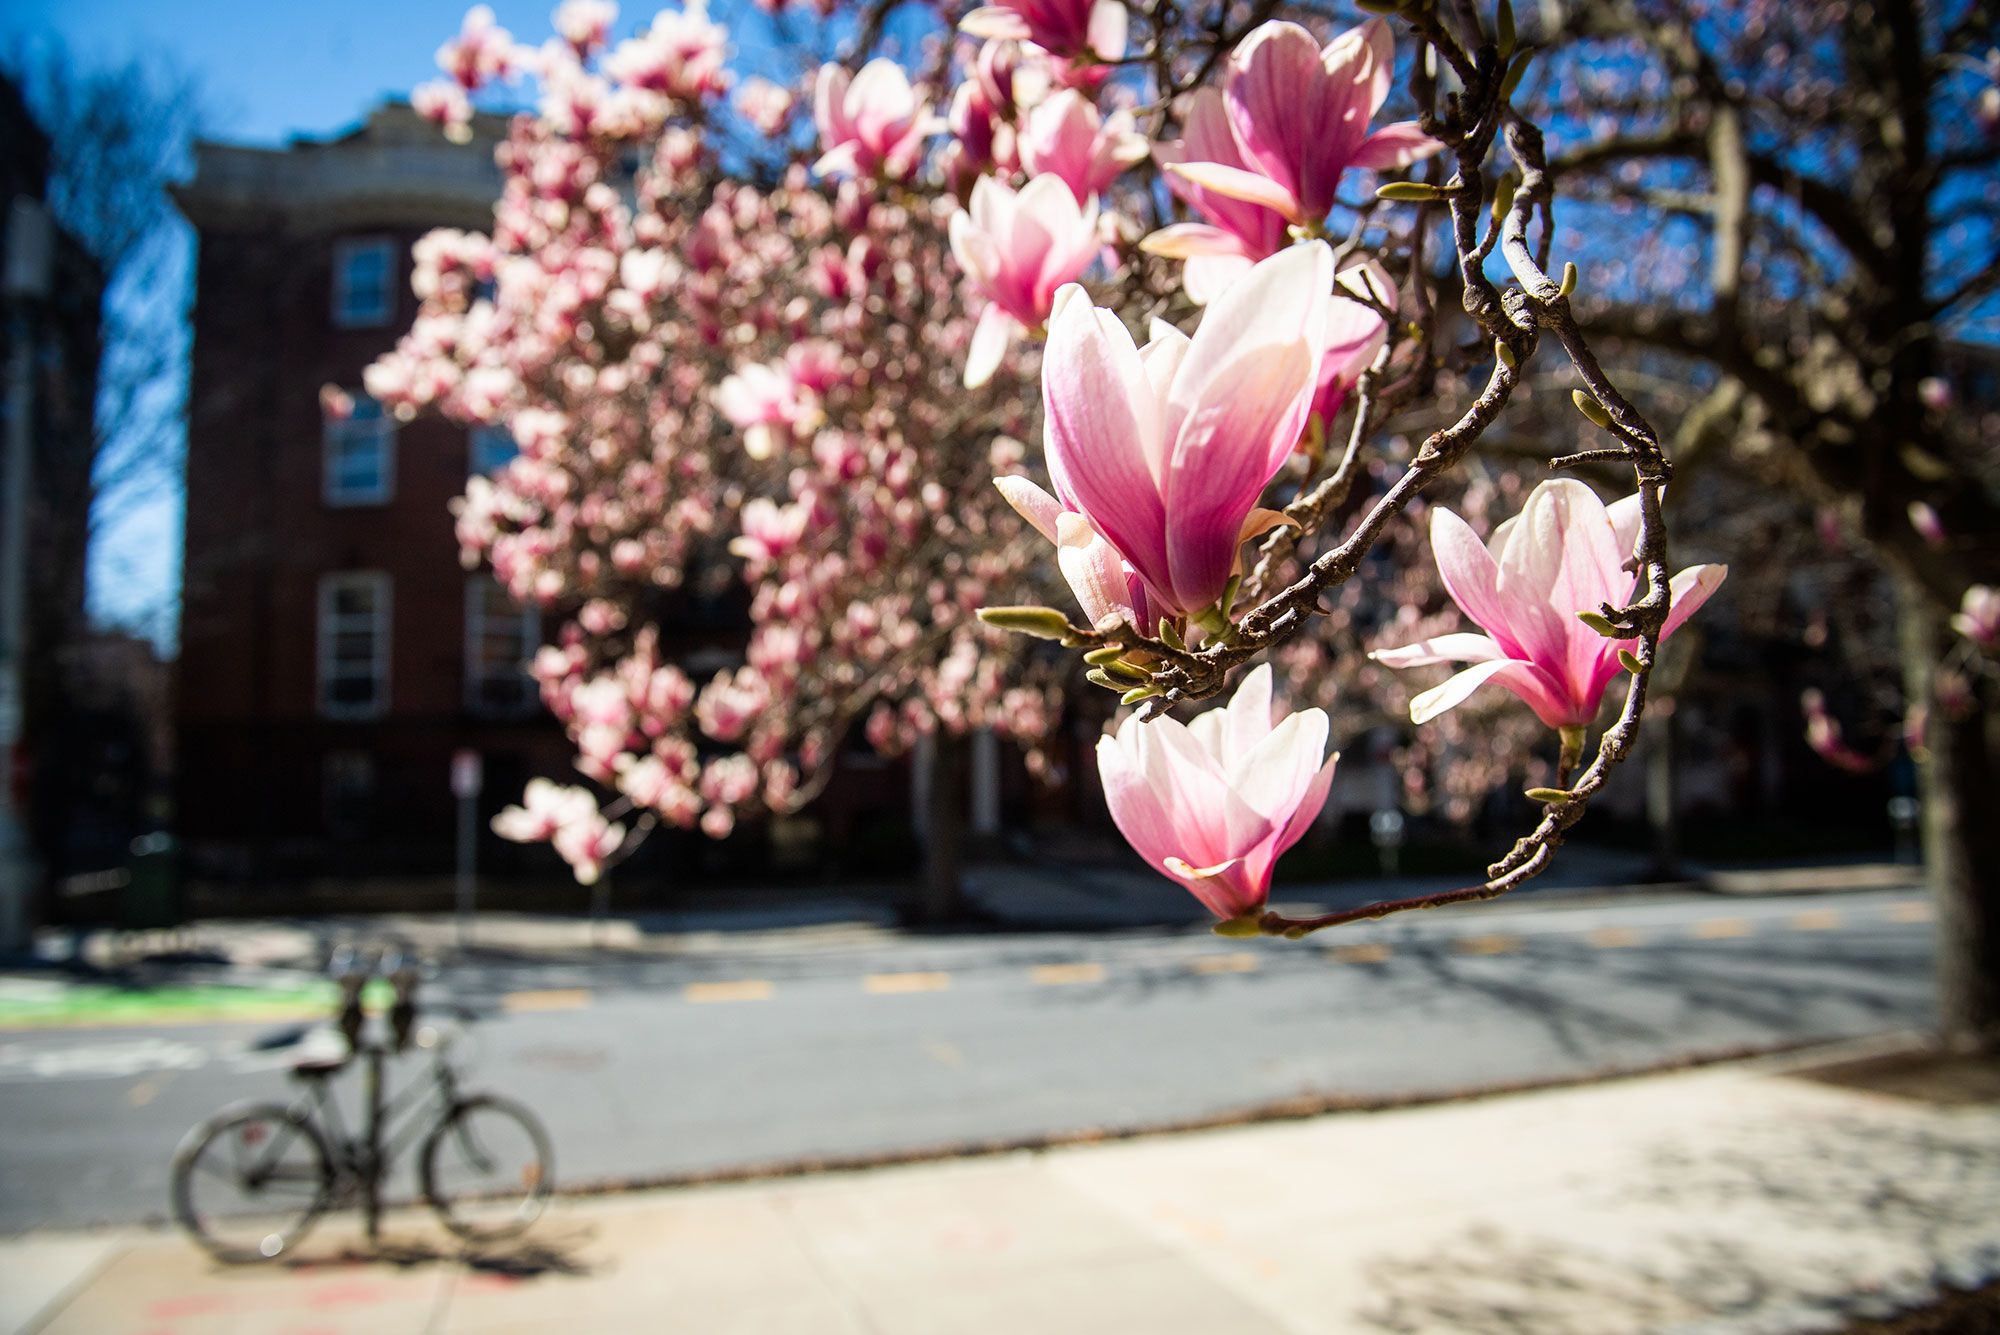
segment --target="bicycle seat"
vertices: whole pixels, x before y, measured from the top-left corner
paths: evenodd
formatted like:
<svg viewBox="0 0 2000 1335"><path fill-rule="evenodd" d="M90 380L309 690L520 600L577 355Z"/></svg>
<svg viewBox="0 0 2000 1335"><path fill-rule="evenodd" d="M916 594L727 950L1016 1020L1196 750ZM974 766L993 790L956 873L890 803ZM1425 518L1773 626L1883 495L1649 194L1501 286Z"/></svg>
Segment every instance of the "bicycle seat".
<svg viewBox="0 0 2000 1335"><path fill-rule="evenodd" d="M338 1072L348 1064L348 1059L344 1057L324 1056L315 1054L297 1059L291 1064L290 1070L293 1075L308 1078L317 1078L329 1076Z"/></svg>
<svg viewBox="0 0 2000 1335"><path fill-rule="evenodd" d="M298 1042L298 1051L291 1061L290 1070L295 1075L303 1077L324 1077L335 1073L344 1068L352 1058L352 1054L344 1040L337 1033L324 1029L313 1029Z"/></svg>

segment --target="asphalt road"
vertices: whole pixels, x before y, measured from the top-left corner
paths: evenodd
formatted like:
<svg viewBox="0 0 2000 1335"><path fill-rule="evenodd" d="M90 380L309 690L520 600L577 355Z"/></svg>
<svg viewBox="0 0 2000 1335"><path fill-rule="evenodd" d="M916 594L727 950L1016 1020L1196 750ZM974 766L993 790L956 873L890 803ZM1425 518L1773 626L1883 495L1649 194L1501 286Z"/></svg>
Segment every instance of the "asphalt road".
<svg viewBox="0 0 2000 1335"><path fill-rule="evenodd" d="M1726 900L1711 896L1448 910L1353 926L1300 942L1222 940L1201 931L908 937L775 934L680 957L498 964L457 972L444 986L495 1011L473 1031L467 1084L509 1093L538 1110L554 1135L560 1184L632 1182L717 1170L1183 1124L1293 1101L1416 1097L1550 1080L1930 1023L1928 906L1912 891ZM164 1217L167 1159L186 1128L231 1099L287 1097L286 1053L256 1048L271 1025L237 1024L0 1032L0 1232Z"/></svg>

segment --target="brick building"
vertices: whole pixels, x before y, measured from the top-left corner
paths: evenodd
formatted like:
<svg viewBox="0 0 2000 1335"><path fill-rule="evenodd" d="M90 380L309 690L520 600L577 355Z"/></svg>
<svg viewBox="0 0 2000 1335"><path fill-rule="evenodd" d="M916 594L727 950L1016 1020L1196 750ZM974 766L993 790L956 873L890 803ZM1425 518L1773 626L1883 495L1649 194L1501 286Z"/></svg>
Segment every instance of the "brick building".
<svg viewBox="0 0 2000 1335"><path fill-rule="evenodd" d="M198 234L186 482L185 570L178 691L178 816L195 882L291 883L317 876L442 872L451 866L455 809L448 782L453 751L472 747L485 756L484 816L518 792L527 774L563 772L570 750L523 670L542 628L485 574L460 568L447 505L472 471L495 468L514 448L505 432L472 432L434 417L398 424L360 393L361 371L411 325L415 303L408 284L412 242L437 225L486 229L500 184L492 153L505 122L484 118L471 144L454 147L402 104L386 104L347 135L271 149L197 143L195 176L175 197ZM351 421L324 423L318 393L328 383L352 390L358 406ZM525 854L487 835L481 865L504 870Z"/></svg>

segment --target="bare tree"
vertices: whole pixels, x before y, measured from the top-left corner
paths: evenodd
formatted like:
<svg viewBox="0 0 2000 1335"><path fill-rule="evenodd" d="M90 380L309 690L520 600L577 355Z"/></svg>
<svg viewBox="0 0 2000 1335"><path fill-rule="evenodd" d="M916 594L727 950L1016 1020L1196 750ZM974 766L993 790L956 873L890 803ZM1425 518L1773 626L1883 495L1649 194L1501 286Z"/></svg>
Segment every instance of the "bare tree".
<svg viewBox="0 0 2000 1335"><path fill-rule="evenodd" d="M1892 576L1898 590L1902 676L1925 801L1925 857L1938 908L1940 1023L1954 1042L2000 1044L2000 709L2000 672L1947 628L1969 586L2000 583L2000 415L1990 401L1970 412L1952 402L1953 363L1992 363L2000 313L2000 100L1999 9L1984 0L1856 0L1808 5L1749 0L1543 0L1540 66L1521 100L1555 130L1550 169L1562 178L1567 228L1588 275L1578 308L1591 332L1683 360L1703 400L1685 420L1678 457L1722 446L1755 465L1767 481L1830 509Z"/></svg>

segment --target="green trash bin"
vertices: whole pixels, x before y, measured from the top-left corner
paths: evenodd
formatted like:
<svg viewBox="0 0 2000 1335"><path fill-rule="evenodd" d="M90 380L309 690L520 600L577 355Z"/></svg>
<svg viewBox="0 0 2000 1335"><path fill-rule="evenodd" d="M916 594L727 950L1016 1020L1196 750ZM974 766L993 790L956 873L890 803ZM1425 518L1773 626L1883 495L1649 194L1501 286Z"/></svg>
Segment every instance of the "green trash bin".
<svg viewBox="0 0 2000 1335"><path fill-rule="evenodd" d="M160 831L134 838L130 846L129 879L124 889L121 907L121 926L128 930L178 927L184 920L180 898L177 840L168 832Z"/></svg>

